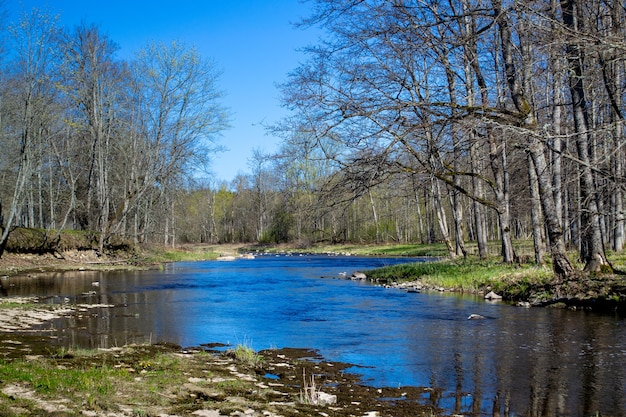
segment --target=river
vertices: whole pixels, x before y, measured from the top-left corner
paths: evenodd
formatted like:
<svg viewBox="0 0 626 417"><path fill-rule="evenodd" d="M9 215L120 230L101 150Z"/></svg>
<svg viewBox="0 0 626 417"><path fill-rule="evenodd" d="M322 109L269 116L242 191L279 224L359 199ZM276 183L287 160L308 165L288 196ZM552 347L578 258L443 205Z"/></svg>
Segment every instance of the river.
<svg viewBox="0 0 626 417"><path fill-rule="evenodd" d="M50 303L100 304L115 306L91 309L79 316L58 320L42 328L68 346L105 347L134 343L165 341L188 347L217 342L232 345L244 344L257 350L286 347L315 348L328 360L354 364L350 371L362 375L364 383L375 386L424 386L433 388L423 399L452 413L481 416L509 410L510 415L555 416L626 415L626 319L586 312L541 308L521 308L501 303L489 303L480 298L433 292L411 293L342 278L343 274L400 262L407 259L328 256L287 256L263 255L250 260L174 263L159 271L109 272L67 272L12 279L13 285L6 296L42 296ZM487 317L482 320L467 320L474 313Z"/></svg>

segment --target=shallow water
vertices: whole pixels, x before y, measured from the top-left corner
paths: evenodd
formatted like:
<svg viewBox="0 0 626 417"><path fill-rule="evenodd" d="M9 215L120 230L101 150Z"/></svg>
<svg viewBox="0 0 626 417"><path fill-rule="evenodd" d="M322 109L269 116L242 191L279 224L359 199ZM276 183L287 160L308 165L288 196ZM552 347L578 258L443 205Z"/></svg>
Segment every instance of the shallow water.
<svg viewBox="0 0 626 417"><path fill-rule="evenodd" d="M77 272L40 275L28 278L11 278L12 286L5 288L6 295L45 295L47 302L110 304L116 307L93 309L81 316L56 321L52 333L65 345L88 347L107 347L129 343L165 341L185 346L196 346L206 343L246 344L258 350L275 347L315 347L327 360L347 362L355 365L350 371L361 374L365 383L376 386L425 386L433 388L423 401L442 407L449 413L492 415L494 408L503 412L507 406L511 415L548 416L626 415L626 320L618 317L552 309L521 309L501 303L488 303L479 298L437 293L409 293L339 278L341 274L406 261L406 259L311 256L260 256L253 260L201 262L172 264L162 271L114 272ZM486 320L466 320L472 312L486 316Z"/></svg>

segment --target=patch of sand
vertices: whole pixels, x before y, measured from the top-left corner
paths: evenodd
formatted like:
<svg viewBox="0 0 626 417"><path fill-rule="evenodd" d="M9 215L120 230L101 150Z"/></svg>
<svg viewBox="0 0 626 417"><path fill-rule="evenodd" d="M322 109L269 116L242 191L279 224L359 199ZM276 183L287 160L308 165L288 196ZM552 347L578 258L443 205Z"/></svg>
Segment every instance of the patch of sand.
<svg viewBox="0 0 626 417"><path fill-rule="evenodd" d="M23 385L15 384L11 384L6 386L2 387L1 392L9 398L17 398L27 400L35 403L36 407L50 414L68 412L69 410L65 404L63 404L64 400L55 401L53 400L44 400L36 395L33 390Z"/></svg>

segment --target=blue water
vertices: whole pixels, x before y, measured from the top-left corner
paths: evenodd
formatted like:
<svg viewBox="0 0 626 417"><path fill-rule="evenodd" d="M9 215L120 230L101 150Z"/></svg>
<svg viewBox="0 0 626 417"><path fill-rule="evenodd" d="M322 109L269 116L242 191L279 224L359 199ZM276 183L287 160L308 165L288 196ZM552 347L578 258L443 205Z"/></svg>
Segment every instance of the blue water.
<svg viewBox="0 0 626 417"><path fill-rule="evenodd" d="M217 342L232 345L245 344L257 350L286 347L316 348L327 360L347 362L356 365L349 370L361 375L365 384L376 386L422 386L434 388L423 400L453 413L492 415L495 395L508 404L511 415L549 416L626 415L626 321L622 318L590 313L540 308L524 309L501 303L488 303L480 298L438 293L410 293L340 278L340 274L401 262L407 259L316 256L265 256L249 260L178 263L170 265L163 271L62 273L39 278L29 291L34 295L46 295L52 301L67 296L75 303L110 304L116 307L97 309L98 313L58 322L59 336L69 344L96 347L106 347L128 343L166 341L186 347ZM485 320L466 320L473 312L485 316Z"/></svg>

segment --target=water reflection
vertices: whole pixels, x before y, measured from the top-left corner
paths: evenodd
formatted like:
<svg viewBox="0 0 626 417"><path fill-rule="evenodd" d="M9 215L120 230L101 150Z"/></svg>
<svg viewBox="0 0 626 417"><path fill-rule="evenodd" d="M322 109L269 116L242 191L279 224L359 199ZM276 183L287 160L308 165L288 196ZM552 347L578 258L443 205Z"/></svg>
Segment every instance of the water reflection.
<svg viewBox="0 0 626 417"><path fill-rule="evenodd" d="M624 319L587 313L545 309L522 309L472 298L445 294L411 294L337 278L340 272L364 269L398 261L391 259L265 257L251 261L175 264L163 271L119 272L81 272L41 275L2 282L6 295L43 296L48 303L60 303L67 297L72 304L99 304L109 306L90 309L54 324L60 342L71 346L106 347L128 343L166 341L186 346L215 342L250 345L256 349L275 347L310 347L318 349L326 358L356 364L352 371L360 373L366 383L377 386L426 386L432 388L423 400L452 414L549 416L626 415L626 328ZM471 312L487 316L486 320L466 320Z"/></svg>

